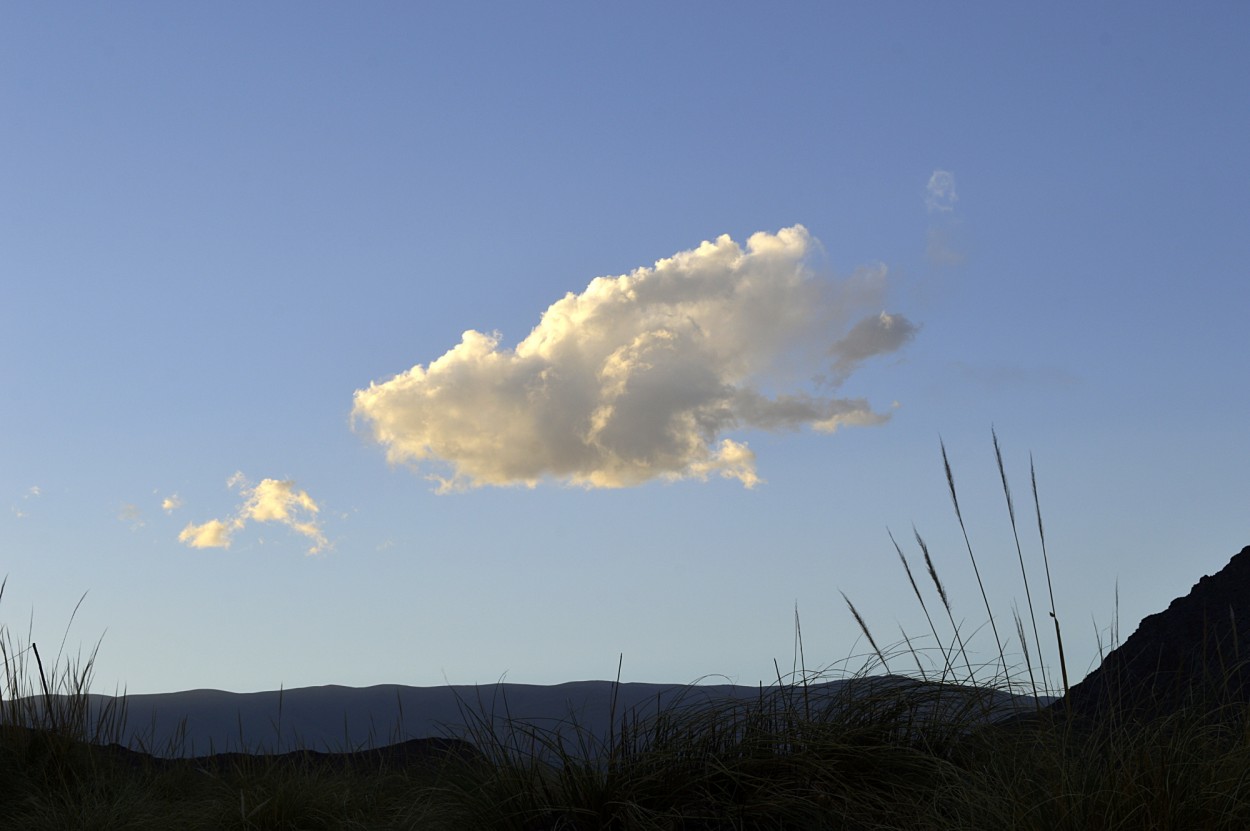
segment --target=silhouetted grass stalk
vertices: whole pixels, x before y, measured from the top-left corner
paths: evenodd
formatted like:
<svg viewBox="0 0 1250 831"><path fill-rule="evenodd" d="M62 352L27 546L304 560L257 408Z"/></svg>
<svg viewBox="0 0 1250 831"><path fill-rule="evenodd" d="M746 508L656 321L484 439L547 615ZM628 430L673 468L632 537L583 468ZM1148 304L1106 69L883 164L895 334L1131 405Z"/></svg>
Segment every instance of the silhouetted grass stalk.
<svg viewBox="0 0 1250 831"><path fill-rule="evenodd" d="M944 444L940 439L940 444L946 478L956 514L966 545L973 568L976 581L982 597L988 618L989 624L993 633L1001 664L1004 680L1009 677L1003 644L998 632L994 617L976 559L971 546L966 527L959 504L955 482Z"/></svg>
<svg viewBox="0 0 1250 831"><path fill-rule="evenodd" d="M1054 624L1057 648L1063 684L1063 693L1065 698L1070 688L1060 624L1056 610L1052 581L1047 550L1033 457L1030 452L1030 478L1036 513L1037 524L1042 553L1051 608L1049 614Z"/></svg>
<svg viewBox="0 0 1250 831"><path fill-rule="evenodd" d="M1000 448L996 433L992 427L991 432L996 461L1005 498L1016 549L1032 627L1039 660L1042 654L1040 638L1037 631L1036 619L1027 572L1020 543L1011 491L1008 482ZM1038 688L1029 654L1028 645L1021 625L1019 629L1019 636L1034 698L1038 695ZM1043 687L1050 688L1045 678L1045 667L1043 662L1041 669L1043 676Z"/></svg>
<svg viewBox="0 0 1250 831"><path fill-rule="evenodd" d="M969 680L974 676L966 646L961 635L960 628L955 621L949 597L943 584L940 579L926 543L917 530L913 527L914 536L922 552L928 574L936 589L944 608L953 631L954 642L958 645L958 652L963 657Z"/></svg>
<svg viewBox="0 0 1250 831"><path fill-rule="evenodd" d="M909 563L900 546L887 528L887 533L895 549L904 568L908 581L913 593L920 605L936 644L943 654L943 667L942 680L946 680L946 675L949 670L951 659L950 654L942 648L942 642L923 596L915 579ZM908 643L909 651L912 647L910 639L904 632L904 637ZM917 661L918 668L920 665L918 659Z"/></svg>

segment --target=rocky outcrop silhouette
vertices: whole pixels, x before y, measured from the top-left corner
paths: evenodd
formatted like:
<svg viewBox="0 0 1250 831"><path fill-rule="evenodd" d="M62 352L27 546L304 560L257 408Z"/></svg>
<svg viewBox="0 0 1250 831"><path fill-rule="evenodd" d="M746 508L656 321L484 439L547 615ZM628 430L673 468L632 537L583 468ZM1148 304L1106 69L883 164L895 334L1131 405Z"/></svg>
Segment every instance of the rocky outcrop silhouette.
<svg viewBox="0 0 1250 831"><path fill-rule="evenodd" d="M1165 611L1145 617L1131 637L1107 655L1100 667L1071 689L1066 697L1052 706L1058 712L1066 711L1076 716L1102 719L1112 717L1142 722L1167 717L1182 711L1202 717L1226 718L1239 710L1234 705L1250 704L1250 546L1245 547L1219 572L1202 578L1186 596L1176 598Z"/></svg>

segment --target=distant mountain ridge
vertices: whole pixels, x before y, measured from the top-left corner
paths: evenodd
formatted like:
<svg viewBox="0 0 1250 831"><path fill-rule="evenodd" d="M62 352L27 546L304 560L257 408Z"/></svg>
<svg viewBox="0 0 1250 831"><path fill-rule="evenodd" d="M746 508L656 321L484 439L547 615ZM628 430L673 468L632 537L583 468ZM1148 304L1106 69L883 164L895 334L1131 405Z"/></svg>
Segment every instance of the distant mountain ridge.
<svg viewBox="0 0 1250 831"><path fill-rule="evenodd" d="M600 681L580 681L548 686L510 683L432 687L385 685L356 688L335 685L250 693L203 690L125 696L126 722L117 743L159 757L193 757L227 752L284 753L300 750L339 753L381 747L415 739L445 736L470 737L475 724L506 732L509 724L531 726L541 731L570 730L574 722L582 735L603 739L625 719L644 721L669 708L692 709L750 703L771 695L808 696L812 702L828 702L851 690L879 689L881 684L923 684L895 676L879 676L871 678L843 679L783 688L734 685L690 685ZM1009 715L1035 706L1031 697L996 693L991 706L995 714ZM102 712L114 699L110 696L89 694L93 714Z"/></svg>

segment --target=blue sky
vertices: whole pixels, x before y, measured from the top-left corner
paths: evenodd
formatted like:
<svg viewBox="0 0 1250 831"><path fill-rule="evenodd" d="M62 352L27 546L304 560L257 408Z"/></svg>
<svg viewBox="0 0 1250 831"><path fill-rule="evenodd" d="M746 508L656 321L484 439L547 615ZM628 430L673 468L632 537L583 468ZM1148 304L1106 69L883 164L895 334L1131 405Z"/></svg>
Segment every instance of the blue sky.
<svg viewBox="0 0 1250 831"><path fill-rule="evenodd" d="M0 563L9 580L0 614L12 631L55 645L85 591L66 649L102 641L95 689L158 692L204 687L243 691L325 684L551 683L614 676L621 653L625 680L682 683L713 674L752 685L791 665L797 603L808 667L833 665L864 650L838 591L847 592L883 644L927 631L886 533L889 527L914 560L918 527L969 631L986 621L943 477L938 437L945 441L1000 630L1024 597L989 434L996 427L1022 519L1029 519L1028 454L1036 460L1055 592L1074 675L1089 668L1118 602L1125 631L1250 543L1246 262L1250 262L1246 6L1156 4L628 4L57 4L9 4L0 38L0 371ZM1035 532L1023 548L1033 580L1041 579Z"/></svg>

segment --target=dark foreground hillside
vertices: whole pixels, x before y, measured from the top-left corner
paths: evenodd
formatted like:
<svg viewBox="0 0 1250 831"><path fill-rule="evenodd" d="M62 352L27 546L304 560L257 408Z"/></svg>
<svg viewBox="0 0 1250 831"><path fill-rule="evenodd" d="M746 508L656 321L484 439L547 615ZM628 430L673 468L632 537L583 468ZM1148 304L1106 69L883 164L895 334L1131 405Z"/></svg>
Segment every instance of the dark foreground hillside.
<svg viewBox="0 0 1250 831"><path fill-rule="evenodd" d="M112 746L89 745L49 730L0 728L0 827L30 829L507 829L514 831L597 829L698 829L702 831L809 829L1093 829L1110 828L1243 829L1250 826L1250 738L1244 719L1232 729L1213 729L1207 721L1180 713L1130 730L1077 728L1058 715L987 725L982 696L942 685L890 684L833 708L803 697L801 688L789 688L739 706L670 711L647 723L627 723L605 740L581 734L582 746L543 730L516 729L507 739L482 733L470 744L454 739L416 741L360 753L221 754L191 759L158 758Z"/></svg>

